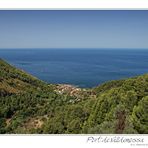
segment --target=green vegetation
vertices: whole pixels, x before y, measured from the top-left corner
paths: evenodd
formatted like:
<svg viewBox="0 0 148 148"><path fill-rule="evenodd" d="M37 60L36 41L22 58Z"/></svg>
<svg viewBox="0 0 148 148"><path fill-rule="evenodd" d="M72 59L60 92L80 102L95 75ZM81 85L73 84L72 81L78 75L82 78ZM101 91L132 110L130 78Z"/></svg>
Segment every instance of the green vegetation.
<svg viewBox="0 0 148 148"><path fill-rule="evenodd" d="M123 80L113 81L108 82L101 85L97 87L90 89L84 89L76 88L67 85L59 86L45 83L30 75L10 65L4 61L0 59L0 134L11 133L34 133L65 134L69 134L73 133L77 134L86 133L98 133L102 134L105 133L112 134L110 133L131 134L139 133L142 134L148 134L148 74L136 77Z"/></svg>

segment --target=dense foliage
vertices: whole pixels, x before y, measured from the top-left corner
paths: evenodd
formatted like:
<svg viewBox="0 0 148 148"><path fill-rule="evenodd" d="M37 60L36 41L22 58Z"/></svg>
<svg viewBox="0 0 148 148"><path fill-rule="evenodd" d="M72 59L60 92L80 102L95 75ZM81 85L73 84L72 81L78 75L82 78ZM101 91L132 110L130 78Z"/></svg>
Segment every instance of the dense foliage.
<svg viewBox="0 0 148 148"><path fill-rule="evenodd" d="M77 134L82 133L121 133L132 134L137 133L144 134L148 134L148 74L136 77L123 80L113 81L108 82L101 85L95 88L89 89L81 89L81 93L78 95L71 95L68 93L59 93L56 89L56 85L47 84L28 74L23 71L16 68L10 65L4 61L0 59L0 133L34 133L65 134L63 133L69 134L73 133Z"/></svg>

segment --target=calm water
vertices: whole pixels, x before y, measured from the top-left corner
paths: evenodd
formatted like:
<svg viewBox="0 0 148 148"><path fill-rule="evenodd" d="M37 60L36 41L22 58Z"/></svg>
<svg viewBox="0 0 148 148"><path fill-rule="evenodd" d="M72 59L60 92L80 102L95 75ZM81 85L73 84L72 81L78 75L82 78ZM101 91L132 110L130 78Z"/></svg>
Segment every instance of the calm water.
<svg viewBox="0 0 148 148"><path fill-rule="evenodd" d="M33 75L47 82L52 83L67 83L77 85L81 87L92 87L97 85L106 81L124 78L134 76L141 74L148 73L148 50L140 49L97 49L56 49L20 49L22 50L16 49L0 49L0 57L6 60L13 65L24 70Z"/></svg>

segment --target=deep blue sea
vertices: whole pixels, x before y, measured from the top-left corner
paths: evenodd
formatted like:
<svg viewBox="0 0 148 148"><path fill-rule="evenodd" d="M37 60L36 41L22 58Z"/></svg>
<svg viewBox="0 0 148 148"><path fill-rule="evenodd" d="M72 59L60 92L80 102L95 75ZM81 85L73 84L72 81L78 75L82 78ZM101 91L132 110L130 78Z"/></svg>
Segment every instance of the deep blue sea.
<svg viewBox="0 0 148 148"><path fill-rule="evenodd" d="M40 79L50 83L66 83L76 85L80 87L93 87L104 82L111 80L121 79L139 75L141 74L148 73L148 50L144 49L0 49L0 58L4 59L16 67L22 69L31 74L39 78Z"/></svg>

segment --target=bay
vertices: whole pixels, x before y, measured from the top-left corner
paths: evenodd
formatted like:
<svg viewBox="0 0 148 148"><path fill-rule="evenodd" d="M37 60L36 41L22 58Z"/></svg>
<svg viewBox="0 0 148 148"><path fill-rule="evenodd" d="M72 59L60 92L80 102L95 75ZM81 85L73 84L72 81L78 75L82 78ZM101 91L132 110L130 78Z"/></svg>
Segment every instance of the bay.
<svg viewBox="0 0 148 148"><path fill-rule="evenodd" d="M27 72L35 76L40 79L49 83L68 84L76 85L80 87L93 87L98 85L107 81L121 79L139 75L141 74L148 73L148 50L146 49L87 49L43 49L35 48L33 49L0 49L0 57L16 67L22 69Z"/></svg>

